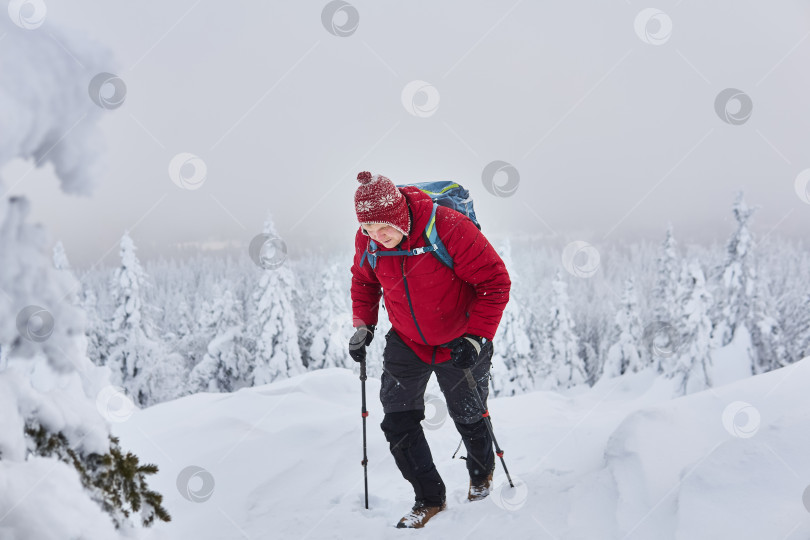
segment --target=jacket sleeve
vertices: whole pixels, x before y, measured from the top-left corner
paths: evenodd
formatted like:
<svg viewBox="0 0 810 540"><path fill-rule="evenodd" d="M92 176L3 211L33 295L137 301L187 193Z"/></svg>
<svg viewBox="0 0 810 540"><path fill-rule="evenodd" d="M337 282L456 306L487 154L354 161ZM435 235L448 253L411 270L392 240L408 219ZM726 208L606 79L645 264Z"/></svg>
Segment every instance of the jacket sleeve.
<svg viewBox="0 0 810 540"><path fill-rule="evenodd" d="M368 237L362 234L358 228L355 241L355 252L351 272L352 276L351 289L353 320L353 326L358 327L362 325L377 324L380 299L382 295L382 289L374 271L372 270L369 262L365 261L361 268L360 264L361 258L367 247Z"/></svg>
<svg viewBox="0 0 810 540"><path fill-rule="evenodd" d="M449 208L441 207L437 211L437 231L454 262L454 271L457 276L474 287L476 296L470 311L467 333L493 339L509 299L511 282L504 262L482 233L469 218Z"/></svg>

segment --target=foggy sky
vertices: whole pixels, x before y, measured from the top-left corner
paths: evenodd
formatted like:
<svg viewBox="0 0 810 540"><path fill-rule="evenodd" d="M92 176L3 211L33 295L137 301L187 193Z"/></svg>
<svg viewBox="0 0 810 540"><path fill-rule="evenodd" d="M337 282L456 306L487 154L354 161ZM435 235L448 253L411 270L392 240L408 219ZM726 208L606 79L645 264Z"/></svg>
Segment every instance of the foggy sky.
<svg viewBox="0 0 810 540"><path fill-rule="evenodd" d="M124 104L106 112L101 124L106 140L103 174L92 198L62 194L50 166L32 172L9 193L31 198L32 220L42 222L55 240L61 240L73 265L116 264L120 236L129 229L142 258L176 253L179 246L246 246L269 214L292 253L304 246L322 245L351 252L356 225L352 202L358 171L384 174L397 183L437 180L455 180L470 188L480 220L492 238L515 233L587 241L597 246L621 239L662 239L669 222L680 242L722 242L733 230L731 207L736 191L743 188L749 205L759 205L752 229L760 237L804 238L810 227L810 206L797 194L796 177L810 166L810 6L805 2L662 2L654 6L664 13L637 30L633 23L647 4L628 2L352 2L360 19L355 32L341 38L326 30L321 15L328 2L189 1L124 3L78 0L47 3L47 21L35 31L50 41L49 24L77 29L111 50L116 62L107 69L127 84ZM206 178L197 189L181 189L170 179L169 164L180 153L195 154L206 164ZM714 101L727 87L741 90L752 102L750 118L735 125L721 120ZM520 177L513 194L498 197L486 190L482 173L493 160L509 163ZM15 161L1 170L6 188L26 174L31 164ZM416 80L431 86L403 101L403 90ZM338 26L351 21L343 11L334 18ZM723 110L734 117L736 101Z"/></svg>

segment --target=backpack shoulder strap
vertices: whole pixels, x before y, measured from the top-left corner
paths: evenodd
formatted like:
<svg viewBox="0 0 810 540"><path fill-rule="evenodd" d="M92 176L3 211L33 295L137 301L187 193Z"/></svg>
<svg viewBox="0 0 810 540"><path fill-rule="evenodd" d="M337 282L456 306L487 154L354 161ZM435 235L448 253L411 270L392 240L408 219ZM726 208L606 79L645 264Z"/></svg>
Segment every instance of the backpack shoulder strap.
<svg viewBox="0 0 810 540"><path fill-rule="evenodd" d="M436 258L445 265L452 269L454 268L454 263L448 251L438 235L436 224L436 217L437 209L440 205L434 201L432 210L431 217L425 229L424 234L426 241L429 246L434 247L433 253Z"/></svg>
<svg viewBox="0 0 810 540"><path fill-rule="evenodd" d="M380 252L375 241L370 239L367 248L361 257L360 266L362 266L367 259L373 271L376 269L377 257L382 256L395 256L399 255L410 256L420 255L431 252L442 263L451 269L455 268L453 260L445 246L439 237L436 225L436 217L437 209L440 205L434 201L430 219L423 233L427 244L425 247L416 248L409 250L385 251Z"/></svg>
<svg viewBox="0 0 810 540"><path fill-rule="evenodd" d="M374 271L376 268L376 254L377 248L376 244L373 240L369 239L368 247L364 252L361 258L360 267L362 267L367 259L370 266Z"/></svg>

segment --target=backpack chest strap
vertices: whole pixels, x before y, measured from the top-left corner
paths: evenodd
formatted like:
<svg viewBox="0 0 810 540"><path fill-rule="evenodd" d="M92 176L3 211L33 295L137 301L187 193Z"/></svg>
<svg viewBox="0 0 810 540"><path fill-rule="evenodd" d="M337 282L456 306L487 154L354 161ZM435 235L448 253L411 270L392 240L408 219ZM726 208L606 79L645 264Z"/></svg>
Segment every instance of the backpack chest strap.
<svg viewBox="0 0 810 540"><path fill-rule="evenodd" d="M376 268L377 257L388 256L414 256L432 252L437 250L440 248L435 244L428 246L420 247L409 250L383 251L377 250L375 241L370 241L369 249L363 255L361 262L361 266L363 265L365 260L368 260L372 269Z"/></svg>
<svg viewBox="0 0 810 540"><path fill-rule="evenodd" d="M452 259L438 235L437 229L435 224L436 220L436 212L439 205L434 200L430 219L424 231L424 236L428 245L408 250L384 251L379 251L376 241L369 239L369 244L361 259L360 266L364 264L367 259L372 269L376 268L376 258L382 256L414 256L432 252L446 265L452 269L454 265Z"/></svg>
<svg viewBox="0 0 810 540"><path fill-rule="evenodd" d="M373 255L378 256L394 256L399 255L410 256L419 255L437 250L438 246L434 244L433 245L416 248L409 250L387 251L381 252L377 252Z"/></svg>

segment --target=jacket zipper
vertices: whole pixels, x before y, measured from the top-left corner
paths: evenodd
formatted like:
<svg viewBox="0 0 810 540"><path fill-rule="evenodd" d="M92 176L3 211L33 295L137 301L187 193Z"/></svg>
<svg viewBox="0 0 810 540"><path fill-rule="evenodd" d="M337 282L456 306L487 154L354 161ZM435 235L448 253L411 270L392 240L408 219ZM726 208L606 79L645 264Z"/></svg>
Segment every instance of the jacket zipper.
<svg viewBox="0 0 810 540"><path fill-rule="evenodd" d="M424 343L427 345L426 340L423 335L416 319L407 283L407 279L404 268L404 262L405 258L403 257L401 260L401 268L405 290L409 305L410 311L416 327ZM434 349L434 361L435 359L435 347Z"/></svg>

